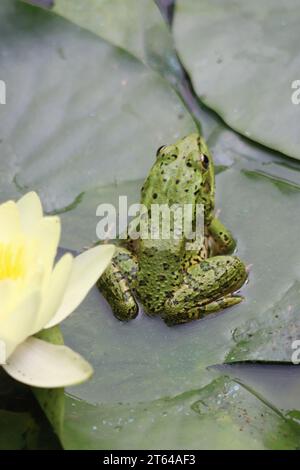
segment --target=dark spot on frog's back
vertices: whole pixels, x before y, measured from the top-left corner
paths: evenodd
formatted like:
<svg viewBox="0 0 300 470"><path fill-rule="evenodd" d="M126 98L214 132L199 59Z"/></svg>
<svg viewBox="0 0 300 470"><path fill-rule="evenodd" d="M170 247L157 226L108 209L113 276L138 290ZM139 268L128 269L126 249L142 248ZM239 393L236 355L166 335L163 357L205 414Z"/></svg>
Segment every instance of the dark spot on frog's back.
<svg viewBox="0 0 300 470"><path fill-rule="evenodd" d="M157 199L157 195L158 197L157 193L153 193L152 197L154 198L152 199Z"/></svg>

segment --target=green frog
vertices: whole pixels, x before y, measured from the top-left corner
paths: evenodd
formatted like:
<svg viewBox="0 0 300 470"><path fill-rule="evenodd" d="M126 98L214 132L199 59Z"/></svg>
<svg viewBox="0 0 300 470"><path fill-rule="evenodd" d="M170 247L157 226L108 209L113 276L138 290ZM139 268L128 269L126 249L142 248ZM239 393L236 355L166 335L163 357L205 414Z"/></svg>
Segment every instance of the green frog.
<svg viewBox="0 0 300 470"><path fill-rule="evenodd" d="M243 297L235 294L247 280L247 271L243 262L237 257L231 255L235 247L235 242L231 233L214 214L215 185L214 178L214 168L212 156L203 138L198 134L191 134L171 145L160 147L157 152L156 159L141 189L141 203L146 210L149 223L153 217L151 209L154 205L162 205L182 207L187 204L191 207L191 226L195 228L197 207L203 207L204 234L197 245L195 238L191 240L186 234L180 237L171 228L169 237L157 236L158 230L155 236L141 238L133 241L128 238L119 243L111 263L98 282L98 287L109 303L116 318L122 321L127 321L136 317L139 310L137 299L142 305L146 314L152 316L159 316L170 326L189 322L234 305L242 301ZM162 221L156 219L156 229L160 229Z"/></svg>

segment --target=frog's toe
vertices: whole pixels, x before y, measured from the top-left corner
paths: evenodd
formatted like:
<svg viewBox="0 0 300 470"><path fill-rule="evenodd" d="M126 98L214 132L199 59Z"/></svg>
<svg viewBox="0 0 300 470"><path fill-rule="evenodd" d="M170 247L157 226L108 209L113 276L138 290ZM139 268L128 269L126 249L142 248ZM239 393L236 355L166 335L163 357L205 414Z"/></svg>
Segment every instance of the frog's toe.
<svg viewBox="0 0 300 470"><path fill-rule="evenodd" d="M133 296L128 292L128 294L126 297L126 303L124 302L120 302L112 304L111 305L114 316L120 321L129 321L136 318L138 314L138 306Z"/></svg>

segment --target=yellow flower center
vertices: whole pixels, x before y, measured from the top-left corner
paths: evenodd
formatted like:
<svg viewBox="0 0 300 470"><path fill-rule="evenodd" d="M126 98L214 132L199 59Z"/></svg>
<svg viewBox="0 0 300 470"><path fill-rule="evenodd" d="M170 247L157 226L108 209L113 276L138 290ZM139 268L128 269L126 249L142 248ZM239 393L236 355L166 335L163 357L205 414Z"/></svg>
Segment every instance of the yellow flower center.
<svg viewBox="0 0 300 470"><path fill-rule="evenodd" d="M20 278L24 276L25 272L25 253L24 246L17 243L7 243L9 244L0 243L0 281L6 279L11 279L15 280Z"/></svg>

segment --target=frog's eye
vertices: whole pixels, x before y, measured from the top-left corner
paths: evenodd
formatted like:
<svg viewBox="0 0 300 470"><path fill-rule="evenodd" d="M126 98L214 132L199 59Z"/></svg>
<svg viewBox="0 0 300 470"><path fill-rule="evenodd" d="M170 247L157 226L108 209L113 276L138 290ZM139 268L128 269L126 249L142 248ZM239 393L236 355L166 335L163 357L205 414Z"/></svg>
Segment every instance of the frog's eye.
<svg viewBox="0 0 300 470"><path fill-rule="evenodd" d="M156 156L157 157L162 149L166 146L164 145L161 146L157 149Z"/></svg>
<svg viewBox="0 0 300 470"><path fill-rule="evenodd" d="M209 159L207 155L203 154L201 154L201 162L205 170L207 170L209 166Z"/></svg>

